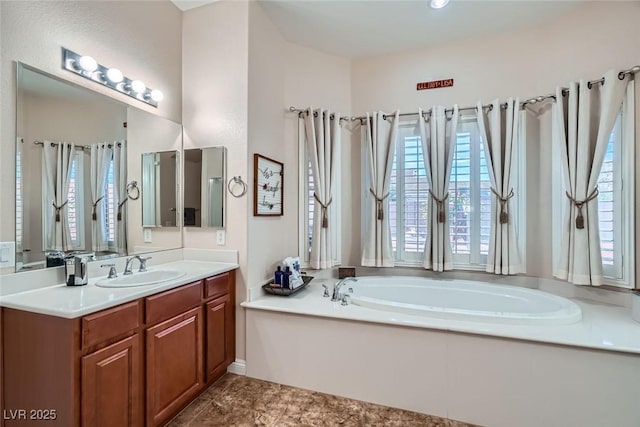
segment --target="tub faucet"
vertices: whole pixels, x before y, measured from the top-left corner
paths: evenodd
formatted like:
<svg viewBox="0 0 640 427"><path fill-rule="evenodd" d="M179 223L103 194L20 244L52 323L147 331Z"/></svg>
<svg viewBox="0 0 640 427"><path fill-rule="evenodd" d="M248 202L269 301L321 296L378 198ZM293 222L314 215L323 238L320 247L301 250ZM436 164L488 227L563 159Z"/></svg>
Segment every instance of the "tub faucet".
<svg viewBox="0 0 640 427"><path fill-rule="evenodd" d="M123 275L131 275L132 273L132 265L134 260L136 259L140 262L139 272L143 272L147 271L146 266L146 261L152 257L141 257L138 255L136 255L131 257L126 260L125 269L123 273Z"/></svg>
<svg viewBox="0 0 640 427"><path fill-rule="evenodd" d="M352 277L347 277L337 282L335 286L334 285L333 293L331 301L334 302L341 300L340 290L343 285L347 283L352 281L356 282L357 280L356 278Z"/></svg>

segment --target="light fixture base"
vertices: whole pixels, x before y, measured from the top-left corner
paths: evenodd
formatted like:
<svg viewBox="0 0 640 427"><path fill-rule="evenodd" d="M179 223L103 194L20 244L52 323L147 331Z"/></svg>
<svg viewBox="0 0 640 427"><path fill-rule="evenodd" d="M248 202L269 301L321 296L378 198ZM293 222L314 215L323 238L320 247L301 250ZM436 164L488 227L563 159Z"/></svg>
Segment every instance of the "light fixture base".
<svg viewBox="0 0 640 427"><path fill-rule="evenodd" d="M75 74L102 85L110 88L118 92L129 96L154 107L158 108L158 103L151 97L152 89L147 87L143 92L139 93L131 90L133 80L123 75L121 82L112 82L107 76L108 68L98 63L95 71L90 72L86 71L79 66L79 59L83 56L63 47L62 50L62 68Z"/></svg>

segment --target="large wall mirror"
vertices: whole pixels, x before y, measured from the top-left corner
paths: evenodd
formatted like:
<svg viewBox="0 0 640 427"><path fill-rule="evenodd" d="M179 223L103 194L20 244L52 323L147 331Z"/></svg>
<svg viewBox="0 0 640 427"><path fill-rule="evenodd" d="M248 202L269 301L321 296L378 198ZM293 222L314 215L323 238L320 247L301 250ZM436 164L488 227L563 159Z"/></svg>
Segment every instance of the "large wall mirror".
<svg viewBox="0 0 640 427"><path fill-rule="evenodd" d="M225 209L226 157L226 147L209 147L184 150L184 208L184 227L202 227L225 228Z"/></svg>
<svg viewBox="0 0 640 427"><path fill-rule="evenodd" d="M153 151L180 151L182 146L182 126L178 124L48 74L24 64L17 63L16 174L16 271L60 265L63 254L72 251L94 251L97 259L181 247L182 241L180 228L166 229L150 238L143 239L141 199L127 196L138 190L142 180L140 162L142 153ZM178 183L174 172L174 189L179 192ZM138 188L130 187L134 180Z"/></svg>

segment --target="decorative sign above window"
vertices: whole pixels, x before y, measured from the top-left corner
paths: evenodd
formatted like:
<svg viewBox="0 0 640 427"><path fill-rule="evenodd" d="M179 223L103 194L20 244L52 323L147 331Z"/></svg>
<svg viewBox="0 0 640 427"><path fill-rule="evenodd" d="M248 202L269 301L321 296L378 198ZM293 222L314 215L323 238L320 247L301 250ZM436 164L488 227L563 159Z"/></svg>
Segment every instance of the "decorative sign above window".
<svg viewBox="0 0 640 427"><path fill-rule="evenodd" d="M283 163L274 160L258 154L254 154L254 216L283 216Z"/></svg>
<svg viewBox="0 0 640 427"><path fill-rule="evenodd" d="M439 80L433 81L423 82L417 83L417 90L437 89L438 88L452 87L454 84L454 79L452 78L450 79Z"/></svg>

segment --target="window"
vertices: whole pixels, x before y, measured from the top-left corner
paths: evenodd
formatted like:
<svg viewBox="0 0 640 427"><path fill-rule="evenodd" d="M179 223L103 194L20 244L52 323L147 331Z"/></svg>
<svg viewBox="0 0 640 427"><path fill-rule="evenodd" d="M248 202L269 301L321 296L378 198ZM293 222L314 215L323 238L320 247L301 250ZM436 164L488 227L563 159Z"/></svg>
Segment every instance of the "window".
<svg viewBox="0 0 640 427"><path fill-rule="evenodd" d="M106 177L104 198L105 214L104 220L105 220L106 239L110 250L118 251L115 245L116 243L116 218L118 207L118 201L115 196L114 164L113 157L109 163L108 171Z"/></svg>
<svg viewBox="0 0 640 427"><path fill-rule="evenodd" d="M598 191L598 217L603 273L606 284L628 288L634 287L633 217L634 213L634 132L633 87L628 92L610 135L597 183ZM566 206L566 198L563 187L555 190L554 199L554 218L558 218L554 224L554 236L562 236L562 220ZM562 165L558 160L554 165L554 180L562 181ZM554 269L558 261L561 238L554 238ZM559 148L554 146L555 150L559 153ZM560 156L554 154L554 159Z"/></svg>
<svg viewBox="0 0 640 427"><path fill-rule="evenodd" d="M23 236L24 206L23 203L23 185L22 162L22 139L18 137L18 148L16 152L16 205L16 252L22 252Z"/></svg>
<svg viewBox="0 0 640 427"><path fill-rule="evenodd" d="M476 265L485 265L488 251L491 213L491 185L479 130L475 120L466 120L459 123L455 150L449 185L449 213L450 235L454 264L471 266Z"/></svg>
<svg viewBox="0 0 640 427"><path fill-rule="evenodd" d="M71 249L78 250L84 249L84 231L83 227L84 221L84 188L83 184L84 180L83 174L84 166L84 152L81 150L75 150L72 161L67 199L67 211L70 235L71 239L70 243Z"/></svg>
<svg viewBox="0 0 640 427"><path fill-rule="evenodd" d="M399 129L399 136L392 168L389 195L389 216L393 251L398 262L417 264L421 262L428 231L428 211L430 195L423 156L421 139L414 125L402 125Z"/></svg>
<svg viewBox="0 0 640 427"><path fill-rule="evenodd" d="M603 273L608 284L625 287L633 287L633 222L634 218L633 201L634 154L633 115L626 101L617 118L609 138L602 167L598 179L598 209L599 231L601 242L601 254L603 266Z"/></svg>
<svg viewBox="0 0 640 427"><path fill-rule="evenodd" d="M450 178L448 202L449 212L450 241L453 261L456 268L469 269L480 269L485 265L488 252L492 202L491 185L480 134L475 117L463 117L458 121L457 138ZM424 254L424 247L430 232L429 228L428 213L430 197L420 134L414 123L405 123L400 125L391 175L389 202L389 216L393 251L397 265L421 265ZM514 165L513 173L515 193L520 187L522 165ZM516 224L522 223L522 218L515 218Z"/></svg>
<svg viewBox="0 0 640 427"><path fill-rule="evenodd" d="M315 204L314 193L315 189L311 164L307 150L305 135L304 123L300 119L298 132L299 138L299 174L300 178L299 195L300 202L299 219L299 256L303 267L309 267L310 256L313 233L313 224ZM339 173L335 186L332 201L329 207L329 216L331 224L332 236L331 242L332 246L331 250L334 265L340 265L341 249L341 239L340 200L341 196L340 185ZM334 165L340 171L340 163L339 152L337 154Z"/></svg>

